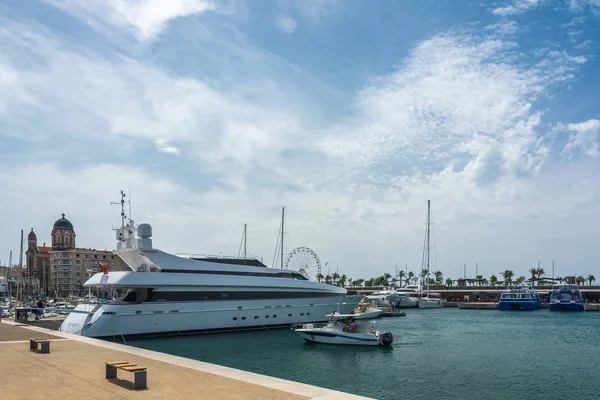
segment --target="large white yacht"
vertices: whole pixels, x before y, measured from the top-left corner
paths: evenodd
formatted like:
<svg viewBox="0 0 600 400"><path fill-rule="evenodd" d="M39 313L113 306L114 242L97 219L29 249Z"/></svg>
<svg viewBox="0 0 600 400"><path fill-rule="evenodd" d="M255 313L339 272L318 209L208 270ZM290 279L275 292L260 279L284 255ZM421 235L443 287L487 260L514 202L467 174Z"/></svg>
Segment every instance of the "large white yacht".
<svg viewBox="0 0 600 400"><path fill-rule="evenodd" d="M91 337L115 338L175 334L185 334L203 331L231 331L289 325L295 323L327 321L326 315L333 312L352 313L363 296L347 296L344 288L313 282L298 272L290 270L267 267L258 260L243 258L184 258L166 253L152 247L150 224L141 224L136 228L131 220L117 230L118 248L115 252L129 267L131 271L112 271L96 273L83 285L90 288L109 289L119 289L126 293L121 299L99 304L80 304L70 313L61 326L60 331Z"/></svg>

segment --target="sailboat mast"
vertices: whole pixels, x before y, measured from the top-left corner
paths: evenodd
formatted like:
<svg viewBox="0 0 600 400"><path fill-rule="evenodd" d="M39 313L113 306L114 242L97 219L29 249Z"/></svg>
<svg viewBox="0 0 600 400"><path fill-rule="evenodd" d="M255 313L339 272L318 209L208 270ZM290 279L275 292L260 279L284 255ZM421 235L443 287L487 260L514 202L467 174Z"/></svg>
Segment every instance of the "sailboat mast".
<svg viewBox="0 0 600 400"><path fill-rule="evenodd" d="M280 250L281 252L281 269L283 269L284 265L284 243L283 245L284 239L284 221L285 211L285 207L283 207L282 210L281 230Z"/></svg>
<svg viewBox="0 0 600 400"><path fill-rule="evenodd" d="M244 224L244 248L244 258L247 258L247 224Z"/></svg>
<svg viewBox="0 0 600 400"><path fill-rule="evenodd" d="M23 231L21 228L21 238L20 245L19 260L18 269L17 296L18 300L22 301L23 291L22 284L23 286L22 278L23 280L22 273L23 251Z"/></svg>
<svg viewBox="0 0 600 400"><path fill-rule="evenodd" d="M427 226L426 247L426 265L427 275L428 277L429 271L430 265L430 200L428 200L427 203L428 207L427 212ZM429 299L429 280L426 276L427 292L427 296Z"/></svg>

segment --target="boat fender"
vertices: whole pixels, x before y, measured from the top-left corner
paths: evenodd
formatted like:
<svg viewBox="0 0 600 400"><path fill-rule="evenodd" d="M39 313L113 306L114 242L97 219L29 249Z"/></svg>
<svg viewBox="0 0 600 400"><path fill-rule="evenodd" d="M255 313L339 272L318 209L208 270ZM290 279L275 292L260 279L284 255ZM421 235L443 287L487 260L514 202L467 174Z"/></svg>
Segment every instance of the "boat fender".
<svg viewBox="0 0 600 400"><path fill-rule="evenodd" d="M392 344L393 340L393 336L391 332L388 332L380 334L380 341L383 346Z"/></svg>

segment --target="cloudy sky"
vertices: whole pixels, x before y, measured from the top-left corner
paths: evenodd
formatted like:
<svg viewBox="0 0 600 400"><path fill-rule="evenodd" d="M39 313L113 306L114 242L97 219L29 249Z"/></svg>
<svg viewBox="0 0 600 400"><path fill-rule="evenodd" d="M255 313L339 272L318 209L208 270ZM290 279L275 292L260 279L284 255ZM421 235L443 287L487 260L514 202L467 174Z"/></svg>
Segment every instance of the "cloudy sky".
<svg viewBox="0 0 600 400"><path fill-rule="evenodd" d="M7 263L10 250L18 252L20 230L34 228L41 242L49 242L53 223L63 211L75 226L78 246L112 250L118 213L109 203L119 200L119 189L131 190L134 221L152 223L155 247L171 252L237 255L244 223L248 224L248 251L272 265L282 206L286 207L286 251L302 246L313 248L327 267L354 278L369 278L398 268L420 269L427 199L432 202L435 263L430 266L453 278L475 274L475 262L486 277L508 268L522 275L539 261L549 274L554 259L556 275L597 273L600 279L600 152L599 143L600 121L600 0L451 1L412 1L258 0L250 2L219 0L73 0L21 1L0 1L0 261Z"/></svg>

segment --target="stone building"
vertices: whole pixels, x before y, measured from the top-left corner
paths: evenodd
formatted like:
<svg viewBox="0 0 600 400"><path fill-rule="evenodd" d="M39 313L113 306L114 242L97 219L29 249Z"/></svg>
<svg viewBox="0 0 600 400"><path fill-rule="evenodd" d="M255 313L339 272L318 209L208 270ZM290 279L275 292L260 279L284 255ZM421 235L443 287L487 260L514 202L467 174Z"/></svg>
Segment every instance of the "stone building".
<svg viewBox="0 0 600 400"><path fill-rule="evenodd" d="M32 230L28 236L27 269L31 276L39 278L39 291L49 296L62 298L73 296L83 296L86 292L83 285L88 278L95 273L100 271L99 262L109 265L111 271L122 270L126 267L120 258L111 252L102 250L77 248L75 231L71 222L65 218L65 213L53 225L51 233L52 242L51 247L37 246L37 236Z"/></svg>
<svg viewBox="0 0 600 400"><path fill-rule="evenodd" d="M37 236L32 228L27 238L28 244L26 252L26 286L31 287L30 294L35 295L42 294L46 295L50 286L50 251L53 249L44 242L42 246L37 246Z"/></svg>

